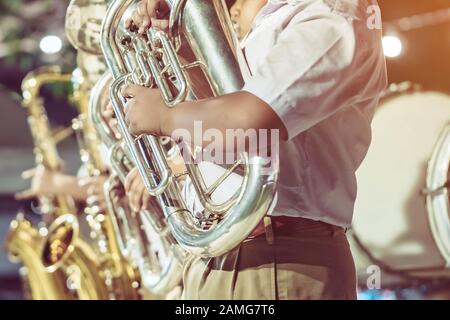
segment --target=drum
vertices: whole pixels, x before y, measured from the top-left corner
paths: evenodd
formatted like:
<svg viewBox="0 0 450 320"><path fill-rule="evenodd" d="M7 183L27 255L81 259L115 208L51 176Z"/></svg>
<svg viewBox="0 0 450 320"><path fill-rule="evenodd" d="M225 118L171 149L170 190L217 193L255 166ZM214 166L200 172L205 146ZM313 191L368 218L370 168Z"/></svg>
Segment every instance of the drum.
<svg viewBox="0 0 450 320"><path fill-rule="evenodd" d="M377 265L381 271L381 285L385 286L412 279L450 277L450 232L449 203L447 191L450 154L450 96L440 92L419 92L415 91L392 94L383 99L373 118L373 139L366 158L357 173L358 191L355 207L351 241L360 282L364 283Z"/></svg>

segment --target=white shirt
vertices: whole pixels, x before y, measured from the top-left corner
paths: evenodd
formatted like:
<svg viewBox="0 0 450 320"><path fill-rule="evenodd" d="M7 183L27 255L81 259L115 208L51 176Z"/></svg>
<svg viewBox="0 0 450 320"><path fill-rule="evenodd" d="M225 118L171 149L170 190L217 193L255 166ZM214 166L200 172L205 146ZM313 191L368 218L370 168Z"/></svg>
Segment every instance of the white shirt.
<svg viewBox="0 0 450 320"><path fill-rule="evenodd" d="M269 0L256 17L251 31L241 43L250 73L246 73L247 66L242 55L240 60L245 80L244 90L254 94L271 106L287 128L289 140L280 144L280 168L278 186L278 199L271 214L307 218L345 227L351 224L357 188L355 173L365 156L371 140L371 120L380 95L387 85L386 66L381 44L381 30L370 30L367 25L367 7L377 4L375 0Z"/></svg>

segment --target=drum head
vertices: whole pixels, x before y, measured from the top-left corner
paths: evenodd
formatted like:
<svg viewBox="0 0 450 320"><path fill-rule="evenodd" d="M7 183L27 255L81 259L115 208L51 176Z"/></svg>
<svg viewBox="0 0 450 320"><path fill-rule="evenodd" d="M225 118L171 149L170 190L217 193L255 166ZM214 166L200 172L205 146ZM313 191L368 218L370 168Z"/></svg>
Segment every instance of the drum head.
<svg viewBox="0 0 450 320"><path fill-rule="evenodd" d="M358 189L353 225L353 230L366 250L377 260L390 268L402 271L421 269L444 270L447 264L433 238L426 206L426 197L422 194L426 184L428 163L438 140L450 119L450 96L436 92L405 93L382 102L373 119L373 140L367 156L357 173ZM359 271L364 273L369 265L378 264L373 261L367 261L357 246L354 246L355 259Z"/></svg>

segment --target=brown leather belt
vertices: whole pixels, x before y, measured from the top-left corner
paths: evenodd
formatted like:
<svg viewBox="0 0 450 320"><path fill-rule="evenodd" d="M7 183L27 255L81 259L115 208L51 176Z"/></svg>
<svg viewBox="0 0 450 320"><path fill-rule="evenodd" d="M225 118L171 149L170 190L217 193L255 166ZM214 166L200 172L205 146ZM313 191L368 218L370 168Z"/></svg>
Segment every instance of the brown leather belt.
<svg viewBox="0 0 450 320"><path fill-rule="evenodd" d="M248 237L247 239L253 239L261 236L265 234L267 239L268 243L273 243L274 234L274 230L278 229L293 230L298 230L309 226L318 225L327 225L331 227L340 228L340 227L330 225L324 222L309 219L300 217L278 216L265 216L260 222L257 226Z"/></svg>

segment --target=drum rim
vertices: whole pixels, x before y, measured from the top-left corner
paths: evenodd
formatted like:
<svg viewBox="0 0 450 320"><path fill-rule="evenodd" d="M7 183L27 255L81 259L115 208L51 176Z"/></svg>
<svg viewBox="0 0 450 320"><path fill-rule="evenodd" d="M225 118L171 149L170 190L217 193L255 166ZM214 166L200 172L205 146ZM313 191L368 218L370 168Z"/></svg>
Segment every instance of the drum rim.
<svg viewBox="0 0 450 320"><path fill-rule="evenodd" d="M442 131L436 143L427 167L426 186L425 190L428 218L434 241L446 263L446 267L450 269L450 205L448 188L437 181L448 181L448 174L450 167L450 148L446 147L450 145L450 121ZM446 168L445 173L441 172L440 167Z"/></svg>
<svg viewBox="0 0 450 320"><path fill-rule="evenodd" d="M385 103L395 98L410 94L421 93L439 93L450 96L450 91L441 89L428 88L424 88L421 84L409 81L403 81L405 82L392 83L382 92L380 96L380 100L376 108L375 107L375 112L382 108Z"/></svg>

